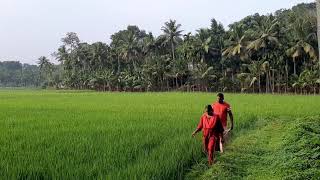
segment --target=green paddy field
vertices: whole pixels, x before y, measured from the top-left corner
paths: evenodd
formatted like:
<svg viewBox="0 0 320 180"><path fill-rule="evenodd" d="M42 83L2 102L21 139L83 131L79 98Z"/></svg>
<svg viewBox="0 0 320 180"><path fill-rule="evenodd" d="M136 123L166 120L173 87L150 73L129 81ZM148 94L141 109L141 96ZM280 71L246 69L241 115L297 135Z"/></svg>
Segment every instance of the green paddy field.
<svg viewBox="0 0 320 180"><path fill-rule="evenodd" d="M216 93L105 93L78 91L5 90L0 90L0 179L320 179L320 96L266 95L232 94L226 94L226 101L230 103L235 117L235 128L225 154L218 155L216 164L212 167L208 167L205 156L201 151L201 134L194 139L190 136L196 126L203 111L205 105L210 104L216 99Z"/></svg>

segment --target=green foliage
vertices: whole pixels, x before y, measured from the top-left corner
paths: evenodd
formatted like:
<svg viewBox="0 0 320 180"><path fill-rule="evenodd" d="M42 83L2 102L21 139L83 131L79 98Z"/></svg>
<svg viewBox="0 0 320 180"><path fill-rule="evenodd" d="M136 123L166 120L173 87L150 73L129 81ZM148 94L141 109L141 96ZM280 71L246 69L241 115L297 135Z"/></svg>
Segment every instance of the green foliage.
<svg viewBox="0 0 320 180"><path fill-rule="evenodd" d="M320 78L320 65L318 61L318 46L316 33L317 23L315 2L309 4L300 4L290 9L277 11L273 14L264 15L254 14L246 17L239 21L229 25L229 29L225 30L222 24L213 19L209 27L201 27L194 33L184 32L181 25L175 20L166 21L161 29L162 33L158 36L154 36L151 32L147 33L136 25L130 25L125 29L115 32L111 37L111 44L106 44L98 41L92 44L82 42L75 32L70 32L60 40L62 44L53 55L61 63L59 67L54 67L47 59L42 57L39 66L39 76L31 78L40 80L33 85L38 86L77 89L94 89L100 91L168 91L172 90L191 91L214 91L283 93L281 92L310 93L320 93L320 86L303 86L304 81L298 86L296 81L302 72L309 71L313 74L317 73ZM2 86L27 86L21 80L26 78L16 72L1 71L0 76ZM103 81L97 79L97 74L104 74L104 72L112 72L112 78L108 81L108 85ZM202 76L209 67L213 67L209 75ZM247 74L246 79L240 74ZM268 62L268 68L263 64Z"/></svg>
<svg viewBox="0 0 320 180"><path fill-rule="evenodd" d="M319 97L301 96L282 96L260 95L226 94L226 100L231 103L235 118L235 127L232 141L222 156L218 157L218 162L213 169L208 169L202 153L200 135L195 139L191 139L191 133L195 128L202 113L204 106L215 101L215 94L195 93L105 93L78 91L10 91L0 90L0 128L0 178L5 179L150 179L183 179L191 166L196 164L198 172L196 176L224 178L237 178L250 175L253 180L258 176L262 179L279 175L284 178L288 175L281 168L286 167L286 163L295 170L303 165L319 162L312 160L317 158L319 138ZM317 171L313 167L299 174L308 177ZM302 116L316 116L310 119L295 119ZM298 163L291 157L302 158ZM299 155L302 151L309 154ZM202 170L208 170L204 175Z"/></svg>
<svg viewBox="0 0 320 180"><path fill-rule="evenodd" d="M282 179L314 179L320 176L320 130L320 119L319 115L314 117L302 118L297 119L291 126L288 130L288 135L285 139L283 147L283 154L285 154L285 160L281 166L281 170L283 171L285 175Z"/></svg>

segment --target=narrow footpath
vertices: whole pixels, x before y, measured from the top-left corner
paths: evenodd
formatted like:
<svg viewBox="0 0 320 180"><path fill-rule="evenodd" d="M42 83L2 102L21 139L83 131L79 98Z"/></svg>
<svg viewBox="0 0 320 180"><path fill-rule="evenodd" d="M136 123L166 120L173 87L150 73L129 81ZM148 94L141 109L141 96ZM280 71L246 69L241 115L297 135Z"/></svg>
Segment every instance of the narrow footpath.
<svg viewBox="0 0 320 180"><path fill-rule="evenodd" d="M238 134L238 137L233 136L231 141L227 146L224 154L218 155L216 164L210 168L204 168L204 161L194 166L191 172L186 175L186 179L246 179L250 180L263 179L316 179L320 177L320 161L317 159L320 158L320 117L311 117L307 118L294 120L288 118L270 119L263 119L257 120L254 127L248 130ZM200 170L201 168L206 170Z"/></svg>

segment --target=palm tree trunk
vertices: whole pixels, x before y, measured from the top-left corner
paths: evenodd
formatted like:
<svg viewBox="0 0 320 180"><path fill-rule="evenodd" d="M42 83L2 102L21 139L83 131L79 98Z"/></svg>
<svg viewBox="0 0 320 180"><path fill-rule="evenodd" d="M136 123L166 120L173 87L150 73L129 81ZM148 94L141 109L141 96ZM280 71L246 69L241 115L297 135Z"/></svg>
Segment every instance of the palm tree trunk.
<svg viewBox="0 0 320 180"><path fill-rule="evenodd" d="M253 93L255 93L255 83L253 83Z"/></svg>
<svg viewBox="0 0 320 180"><path fill-rule="evenodd" d="M179 86L178 81L178 76L175 77L176 83L176 88L178 91Z"/></svg>
<svg viewBox="0 0 320 180"><path fill-rule="evenodd" d="M275 74L273 69L272 74L272 93L274 93L275 85Z"/></svg>
<svg viewBox="0 0 320 180"><path fill-rule="evenodd" d="M280 89L281 79L281 75L279 70L278 75L278 91L277 89L278 93L280 93Z"/></svg>
<svg viewBox="0 0 320 180"><path fill-rule="evenodd" d="M164 81L162 77L160 77L160 91L163 91L163 86L164 82L163 84Z"/></svg>
<svg viewBox="0 0 320 180"><path fill-rule="evenodd" d="M268 73L266 73L266 88L265 86L266 90L266 93L268 93Z"/></svg>
<svg viewBox="0 0 320 180"><path fill-rule="evenodd" d="M107 87L108 85L108 91L111 92L111 87L109 81Z"/></svg>
<svg viewBox="0 0 320 180"><path fill-rule="evenodd" d="M174 46L173 40L171 41L171 45L172 55L173 61L175 61L175 57Z"/></svg>
<svg viewBox="0 0 320 180"><path fill-rule="evenodd" d="M261 93L261 76L259 72L258 87L259 85L259 93Z"/></svg>
<svg viewBox="0 0 320 180"><path fill-rule="evenodd" d="M288 85L288 61L286 58L286 68L285 66L286 74L286 82L285 93L287 93Z"/></svg>
<svg viewBox="0 0 320 180"><path fill-rule="evenodd" d="M119 55L117 59L118 63L118 74L120 74L121 69L120 71L121 66L120 68L121 64L120 63L120 58Z"/></svg>
<svg viewBox="0 0 320 180"><path fill-rule="evenodd" d="M316 0L317 14L317 30L318 46L318 50L319 50L318 52L320 53L320 0ZM319 61L319 79L320 77L320 55L318 55Z"/></svg>
<svg viewBox="0 0 320 180"><path fill-rule="evenodd" d="M132 64L134 72L136 72L136 64L134 60L130 58L129 61L129 62L132 61ZM129 57L130 57L130 56L129 55Z"/></svg>
<svg viewBox="0 0 320 180"><path fill-rule="evenodd" d="M235 92L234 83L234 73L232 68L232 77L231 75L232 79L232 91Z"/></svg>
<svg viewBox="0 0 320 180"><path fill-rule="evenodd" d="M296 73L296 64L295 57L293 61L294 63L294 75L298 75Z"/></svg>

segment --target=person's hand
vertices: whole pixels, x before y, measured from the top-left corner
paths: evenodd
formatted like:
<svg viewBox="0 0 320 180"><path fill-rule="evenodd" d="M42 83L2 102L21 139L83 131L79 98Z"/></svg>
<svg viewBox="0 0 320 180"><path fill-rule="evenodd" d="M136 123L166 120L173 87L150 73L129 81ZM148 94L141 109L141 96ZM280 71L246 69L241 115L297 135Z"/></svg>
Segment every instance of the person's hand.
<svg viewBox="0 0 320 180"><path fill-rule="evenodd" d="M192 135L192 137L195 137L195 134L197 133L193 132Z"/></svg>
<svg viewBox="0 0 320 180"><path fill-rule="evenodd" d="M228 134L231 130L232 129L228 129L224 131L224 135Z"/></svg>

